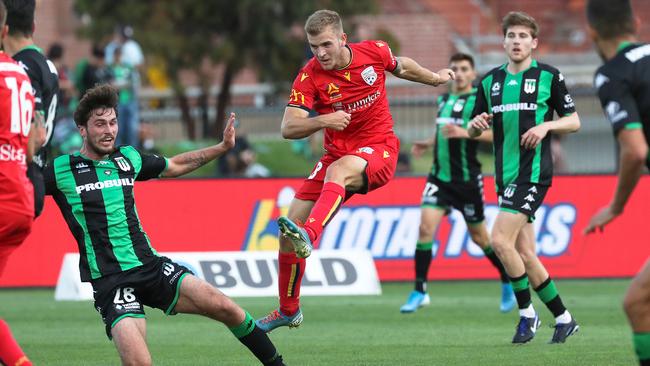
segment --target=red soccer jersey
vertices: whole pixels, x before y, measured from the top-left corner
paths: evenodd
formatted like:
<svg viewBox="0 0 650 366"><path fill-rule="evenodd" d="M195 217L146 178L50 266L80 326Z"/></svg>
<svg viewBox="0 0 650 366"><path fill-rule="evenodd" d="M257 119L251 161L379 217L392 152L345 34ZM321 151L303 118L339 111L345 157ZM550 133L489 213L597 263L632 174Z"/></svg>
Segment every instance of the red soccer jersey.
<svg viewBox="0 0 650 366"><path fill-rule="evenodd" d="M4 53L0 52L0 209L34 216L33 187L26 175L26 161L28 138L32 120L34 105L34 98L32 86L26 72L14 60Z"/></svg>
<svg viewBox="0 0 650 366"><path fill-rule="evenodd" d="M324 147L330 154L341 156L367 145L386 142L387 138L394 137L393 124L385 89L385 71L393 72L397 66L397 61L386 42L382 41L366 41L348 45L352 56L351 62L347 67L336 70L324 70L314 56L300 71L293 84L288 106L301 108L307 110L314 110L320 114L326 114L341 110L351 113L351 122L343 131L324 129Z"/></svg>

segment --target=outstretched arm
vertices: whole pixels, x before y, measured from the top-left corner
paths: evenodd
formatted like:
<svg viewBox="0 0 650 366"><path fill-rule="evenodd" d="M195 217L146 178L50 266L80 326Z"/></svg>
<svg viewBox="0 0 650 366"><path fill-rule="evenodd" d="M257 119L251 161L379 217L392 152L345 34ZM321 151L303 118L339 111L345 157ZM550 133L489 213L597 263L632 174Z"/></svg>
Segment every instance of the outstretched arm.
<svg viewBox="0 0 650 366"><path fill-rule="evenodd" d="M235 113L231 113L223 134L223 140L221 143L205 148L179 154L169 159L167 169L160 175L163 177L177 177L193 171L220 156L235 146L235 132L234 123L236 118Z"/></svg>
<svg viewBox="0 0 650 366"><path fill-rule="evenodd" d="M601 208L590 220L588 226L584 229L584 233L587 234L594 232L598 229L602 231L606 225L622 213L625 206L630 196L634 190L638 182L643 171L646 160L648 156L648 145L641 129L624 129L619 132L617 138L620 145L619 170L616 190L611 202L606 206Z"/></svg>
<svg viewBox="0 0 650 366"><path fill-rule="evenodd" d="M429 85L437 86L446 83L450 80L454 80L455 76L453 71L449 69L443 69L435 73L419 65L417 62L410 58L406 57L397 57L398 64L394 71L392 72L396 77Z"/></svg>

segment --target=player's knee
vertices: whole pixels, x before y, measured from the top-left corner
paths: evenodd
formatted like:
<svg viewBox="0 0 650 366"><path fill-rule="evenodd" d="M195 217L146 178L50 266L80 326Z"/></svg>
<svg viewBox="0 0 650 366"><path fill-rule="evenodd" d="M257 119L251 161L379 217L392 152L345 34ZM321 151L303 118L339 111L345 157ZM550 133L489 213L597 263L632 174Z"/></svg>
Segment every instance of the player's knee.
<svg viewBox="0 0 650 366"><path fill-rule="evenodd" d="M519 249L518 252L525 266L528 267L533 264L538 260L535 250L526 248L527 249Z"/></svg>
<svg viewBox="0 0 650 366"><path fill-rule="evenodd" d="M645 313L645 309L650 308L650 302L644 301L644 297L639 295L638 291L633 289L629 289L625 295L623 302L623 308L626 314L629 319L633 319L637 314L641 314Z"/></svg>
<svg viewBox="0 0 650 366"><path fill-rule="evenodd" d="M132 355L126 359L121 360L124 366L152 366L152 360L150 355L148 351L143 350Z"/></svg>
<svg viewBox="0 0 650 366"><path fill-rule="evenodd" d="M428 223L422 222L421 222L419 226L419 234L420 238L427 238L427 240L433 238L434 233L435 229L435 226Z"/></svg>
<svg viewBox="0 0 650 366"><path fill-rule="evenodd" d="M473 242L477 244L482 248L486 248L489 244L489 240L488 236L483 234L484 233L472 231L470 229L470 236Z"/></svg>

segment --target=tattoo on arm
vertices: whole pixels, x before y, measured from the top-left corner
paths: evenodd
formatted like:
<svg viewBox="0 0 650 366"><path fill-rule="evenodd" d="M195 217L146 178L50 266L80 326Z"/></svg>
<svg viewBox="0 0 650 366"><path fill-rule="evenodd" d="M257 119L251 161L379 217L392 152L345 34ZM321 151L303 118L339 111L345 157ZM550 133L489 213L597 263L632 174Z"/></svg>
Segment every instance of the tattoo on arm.
<svg viewBox="0 0 650 366"><path fill-rule="evenodd" d="M178 164L185 165L189 168L189 172L190 171L194 170L204 165L209 161L206 156L204 150L194 151L183 153L179 155L174 158Z"/></svg>

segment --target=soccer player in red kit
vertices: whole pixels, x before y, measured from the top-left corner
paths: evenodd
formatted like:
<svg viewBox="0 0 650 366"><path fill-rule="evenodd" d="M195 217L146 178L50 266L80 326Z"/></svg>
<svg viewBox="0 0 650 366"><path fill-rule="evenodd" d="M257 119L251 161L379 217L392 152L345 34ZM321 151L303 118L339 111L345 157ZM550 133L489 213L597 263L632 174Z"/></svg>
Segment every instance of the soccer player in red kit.
<svg viewBox="0 0 650 366"><path fill-rule="evenodd" d="M34 106L34 98L32 86L26 72L9 56L0 50L0 274L1 276L10 253L19 246L30 233L34 214L33 187L26 174L28 158L32 155L35 149L29 149L28 146ZM6 322L0 318L0 365L19 365L26 366L31 364L13 337ZM3 40L8 30L5 24L7 12L4 3L0 2L0 36Z"/></svg>
<svg viewBox="0 0 650 366"><path fill-rule="evenodd" d="M314 56L300 71L294 82L281 126L282 136L287 139L300 139L324 129L324 147L326 152L296 194L289 208L288 217L279 217L278 224L281 232L279 258L279 287L280 307L257 321L259 327L268 332L280 326L298 327L303 319L299 306L300 285L305 269L305 258L311 254L312 246L343 203L356 193L364 194L385 185L394 175L399 151L399 139L395 136L385 88L385 70L400 78L435 86L446 83L455 76L448 68L435 73L422 67L410 58L393 56L388 44L382 41L366 41L348 44L339 14L329 10L318 10L308 18L305 27L309 44ZM315 110L319 115L309 119L309 110Z"/></svg>

